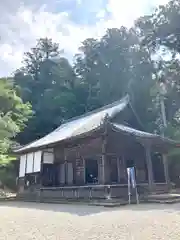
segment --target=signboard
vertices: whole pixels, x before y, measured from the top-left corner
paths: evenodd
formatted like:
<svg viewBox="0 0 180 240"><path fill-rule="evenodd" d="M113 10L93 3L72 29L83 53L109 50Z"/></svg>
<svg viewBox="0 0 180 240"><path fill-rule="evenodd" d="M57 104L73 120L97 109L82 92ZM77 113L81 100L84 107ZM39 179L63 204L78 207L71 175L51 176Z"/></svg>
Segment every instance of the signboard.
<svg viewBox="0 0 180 240"><path fill-rule="evenodd" d="M133 167L129 168L127 168L128 180L128 189L129 203L130 205L131 197L131 186L134 190L135 188L136 196L136 200L138 204L139 202L139 198L137 190L136 180L135 173L135 168Z"/></svg>
<svg viewBox="0 0 180 240"><path fill-rule="evenodd" d="M128 180L128 181L129 186L131 183L132 188L136 188L136 184L135 173L135 168L133 167L129 168L127 168Z"/></svg>

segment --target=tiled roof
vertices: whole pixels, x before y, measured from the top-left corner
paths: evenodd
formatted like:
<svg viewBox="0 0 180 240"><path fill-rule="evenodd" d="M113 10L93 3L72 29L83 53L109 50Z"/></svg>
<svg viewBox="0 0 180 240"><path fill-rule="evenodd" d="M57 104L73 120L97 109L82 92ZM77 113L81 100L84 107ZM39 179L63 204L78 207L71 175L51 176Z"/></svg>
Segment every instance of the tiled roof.
<svg viewBox="0 0 180 240"><path fill-rule="evenodd" d="M55 130L42 138L15 150L16 154L25 151L29 151L32 149L37 149L41 147L50 145L51 144L69 139L80 136L83 134L90 132L99 128L107 113L110 119L112 118L124 109L125 109L129 102L129 97L127 96L120 100L108 105L96 110L83 115L77 118L72 119Z"/></svg>
<svg viewBox="0 0 180 240"><path fill-rule="evenodd" d="M171 143L173 144L176 142L172 140L161 136L159 135L146 132L138 130L135 129L121 124L113 123L112 124L112 128L113 126L114 130L122 133L126 133L125 134L133 136L137 138L149 139L150 141L150 139L155 141L155 140L162 143L165 142Z"/></svg>

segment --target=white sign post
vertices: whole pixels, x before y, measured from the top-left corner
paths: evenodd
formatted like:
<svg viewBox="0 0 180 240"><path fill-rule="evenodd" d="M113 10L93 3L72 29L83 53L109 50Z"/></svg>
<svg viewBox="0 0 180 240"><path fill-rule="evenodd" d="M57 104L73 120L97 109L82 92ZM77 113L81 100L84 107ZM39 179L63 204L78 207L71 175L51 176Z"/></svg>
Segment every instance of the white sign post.
<svg viewBox="0 0 180 240"><path fill-rule="evenodd" d="M139 197L137 189L135 174L135 168L133 167L129 168L127 168L128 180L128 193L129 205L131 202L131 186L134 190L135 188L136 196L136 201L138 205L139 203Z"/></svg>
<svg viewBox="0 0 180 240"><path fill-rule="evenodd" d="M127 168L128 180L128 201L130 205L131 199L131 191L130 178L130 168Z"/></svg>

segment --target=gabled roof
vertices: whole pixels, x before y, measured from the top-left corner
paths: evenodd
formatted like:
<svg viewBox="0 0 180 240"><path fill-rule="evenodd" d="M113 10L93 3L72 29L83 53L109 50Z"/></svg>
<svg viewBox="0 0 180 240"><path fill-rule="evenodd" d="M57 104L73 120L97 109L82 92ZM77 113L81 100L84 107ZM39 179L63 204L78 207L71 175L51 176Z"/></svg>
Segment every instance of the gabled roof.
<svg viewBox="0 0 180 240"><path fill-rule="evenodd" d="M53 144L54 143L60 142L66 140L83 135L84 134L90 132L99 128L104 120L104 119L108 113L109 118L111 119L119 113L124 109L125 109L129 102L129 98L130 97L126 96L120 100L113 103L105 106L96 110L83 115L77 118L72 119L67 122L68 123L63 124L58 128L49 134L40 139L35 141L20 148L15 150L16 153L20 153L25 151L29 151L32 149L36 149Z"/></svg>

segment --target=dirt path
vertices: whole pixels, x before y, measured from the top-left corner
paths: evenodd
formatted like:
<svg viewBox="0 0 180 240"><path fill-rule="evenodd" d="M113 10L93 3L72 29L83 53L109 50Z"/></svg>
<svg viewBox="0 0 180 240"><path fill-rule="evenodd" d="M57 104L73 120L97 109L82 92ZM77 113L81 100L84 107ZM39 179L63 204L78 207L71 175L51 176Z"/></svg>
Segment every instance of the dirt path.
<svg viewBox="0 0 180 240"><path fill-rule="evenodd" d="M69 205L37 204L33 203L12 203L0 203L0 240L42 240L46 239L61 240L85 240L89 239L96 240L108 240L106 239L119 240L123 239L132 240L147 240L151 239L180 240L180 204L172 205L151 205L127 206L114 209L109 209L101 207L97 207Z"/></svg>

